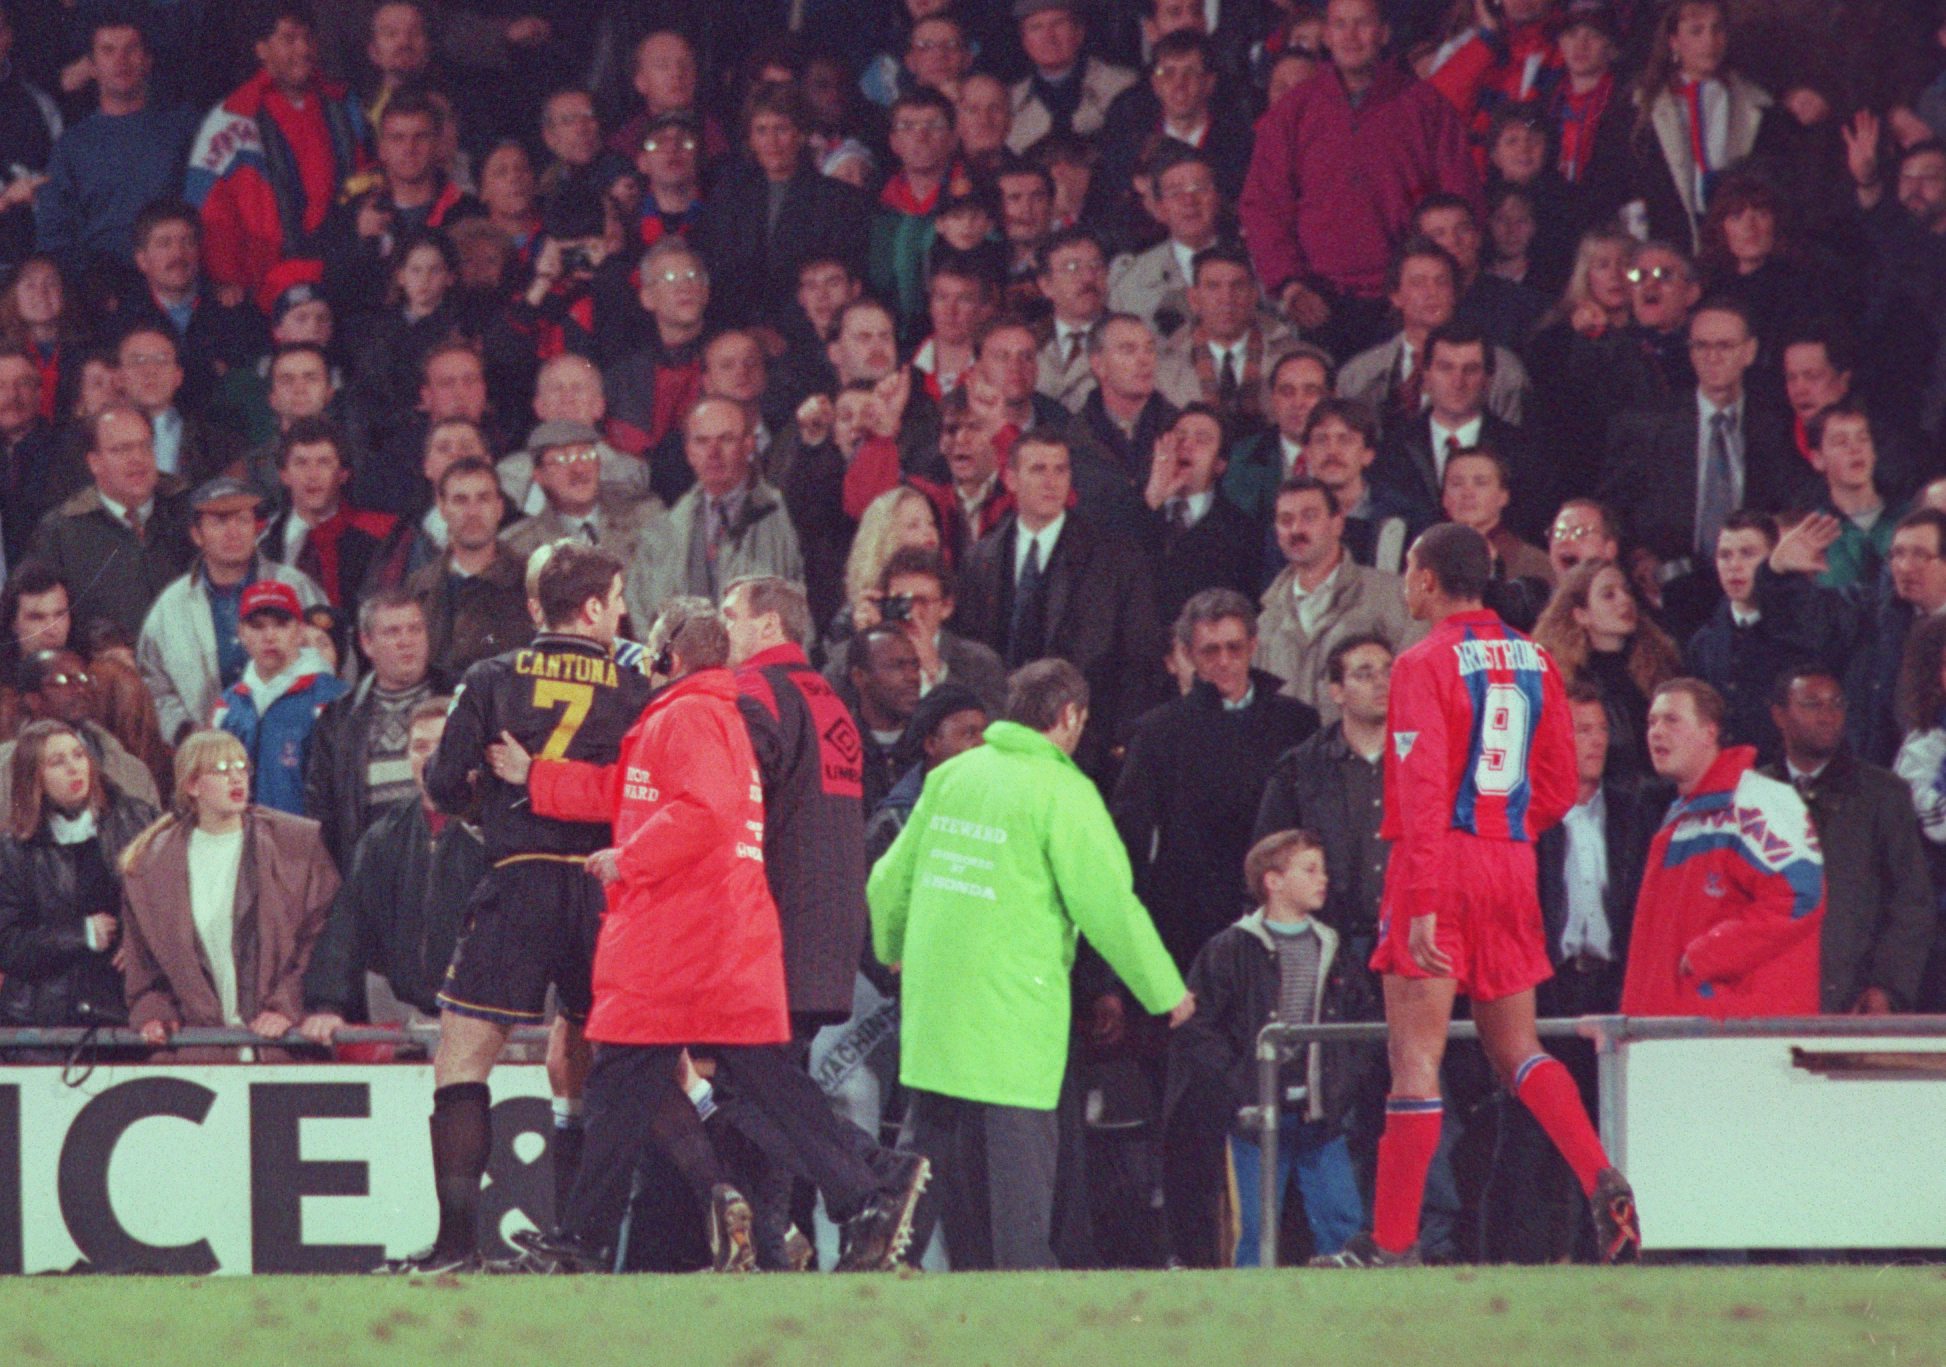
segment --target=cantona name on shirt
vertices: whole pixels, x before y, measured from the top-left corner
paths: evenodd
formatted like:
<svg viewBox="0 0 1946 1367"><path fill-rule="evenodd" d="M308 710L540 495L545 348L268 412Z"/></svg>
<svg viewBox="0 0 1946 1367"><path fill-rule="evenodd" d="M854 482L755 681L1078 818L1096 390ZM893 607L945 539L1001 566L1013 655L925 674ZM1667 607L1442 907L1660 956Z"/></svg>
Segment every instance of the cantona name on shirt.
<svg viewBox="0 0 1946 1367"><path fill-rule="evenodd" d="M568 652L556 653L531 650L516 651L514 667L517 674L546 679L556 679L615 687L619 686L618 670L612 659L593 657L585 654Z"/></svg>
<svg viewBox="0 0 1946 1367"><path fill-rule="evenodd" d="M1454 645L1461 675L1497 670L1546 672L1546 656L1532 641L1521 639L1502 639L1488 640L1475 639L1462 641Z"/></svg>

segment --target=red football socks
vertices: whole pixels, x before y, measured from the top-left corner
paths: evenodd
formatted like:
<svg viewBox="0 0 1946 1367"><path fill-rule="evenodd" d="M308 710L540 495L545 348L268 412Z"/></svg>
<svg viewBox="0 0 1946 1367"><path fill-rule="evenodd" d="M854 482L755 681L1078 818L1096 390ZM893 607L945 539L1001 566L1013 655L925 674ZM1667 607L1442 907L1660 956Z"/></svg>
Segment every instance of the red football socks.
<svg viewBox="0 0 1946 1367"><path fill-rule="evenodd" d="M1417 1239L1426 1176L1438 1146L1444 1108L1440 1098L1393 1097L1387 1100L1385 1127L1378 1146L1373 1237L1380 1248L1392 1253L1404 1253Z"/></svg>
<svg viewBox="0 0 1946 1367"><path fill-rule="evenodd" d="M1568 1163L1586 1195L1592 1196L1598 1174L1611 1164L1583 1104L1579 1089L1565 1066L1549 1054L1534 1054L1515 1071L1514 1093L1529 1110Z"/></svg>

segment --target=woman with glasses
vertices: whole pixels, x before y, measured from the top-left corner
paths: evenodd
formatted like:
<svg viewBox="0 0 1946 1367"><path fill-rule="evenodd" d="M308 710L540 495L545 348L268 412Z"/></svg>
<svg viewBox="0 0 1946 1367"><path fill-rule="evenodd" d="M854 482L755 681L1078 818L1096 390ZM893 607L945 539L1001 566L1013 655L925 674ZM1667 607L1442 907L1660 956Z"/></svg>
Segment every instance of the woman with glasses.
<svg viewBox="0 0 1946 1367"><path fill-rule="evenodd" d="M121 1023L126 1017L121 980L113 961L121 930L118 857L157 814L154 806L105 784L100 766L77 729L61 721L38 720L23 729L14 751L9 794L12 809L0 837L0 1000L0 1022L11 1027L58 1027Z"/></svg>
<svg viewBox="0 0 1946 1367"><path fill-rule="evenodd" d="M251 804L249 764L242 744L226 733L206 729L187 736L175 756L175 800L170 812L140 832L121 855L125 984L130 1023L150 1044L161 1045L182 1027L245 1027L265 1039L279 1039L303 1016L302 978L339 881L315 822Z"/></svg>

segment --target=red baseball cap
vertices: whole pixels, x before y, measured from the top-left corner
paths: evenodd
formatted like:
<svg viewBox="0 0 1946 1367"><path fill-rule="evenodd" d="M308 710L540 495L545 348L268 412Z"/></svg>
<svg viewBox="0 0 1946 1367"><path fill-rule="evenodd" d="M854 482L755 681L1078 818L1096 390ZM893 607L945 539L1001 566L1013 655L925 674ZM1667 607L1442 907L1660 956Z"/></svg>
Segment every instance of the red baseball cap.
<svg viewBox="0 0 1946 1367"><path fill-rule="evenodd" d="M239 620L248 621L260 612L278 612L291 620L302 617L302 607L294 587L278 581L266 580L251 584L243 591L239 611Z"/></svg>

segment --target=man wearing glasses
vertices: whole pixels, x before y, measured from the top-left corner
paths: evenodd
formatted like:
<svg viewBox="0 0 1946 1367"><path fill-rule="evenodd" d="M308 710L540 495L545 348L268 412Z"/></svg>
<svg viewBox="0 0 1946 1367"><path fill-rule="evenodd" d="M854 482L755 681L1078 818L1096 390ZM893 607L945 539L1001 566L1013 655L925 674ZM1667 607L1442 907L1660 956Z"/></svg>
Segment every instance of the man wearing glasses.
<svg viewBox="0 0 1946 1367"><path fill-rule="evenodd" d="M548 421L536 426L527 445L534 458L534 484L544 493L544 509L520 521L502 536L502 544L524 561L539 546L564 539L603 549L626 564L631 561L645 525L664 516L659 499L628 498L615 489L604 491L601 480L602 460L600 433L594 427L571 421Z"/></svg>
<svg viewBox="0 0 1946 1367"><path fill-rule="evenodd" d="M1689 325L1689 353L1697 377L1694 389L1664 401L1624 411L1611 425L1603 496L1622 513L1645 554L1637 576L1654 601L1659 590L1663 618L1680 640L1692 633L1711 612L1721 591L1711 569L1717 538L1730 514L1742 508L1775 512L1816 503L1815 477L1793 449L1787 411L1746 388L1745 375L1756 358L1757 342L1743 307L1731 300L1710 300L1699 308Z"/></svg>

